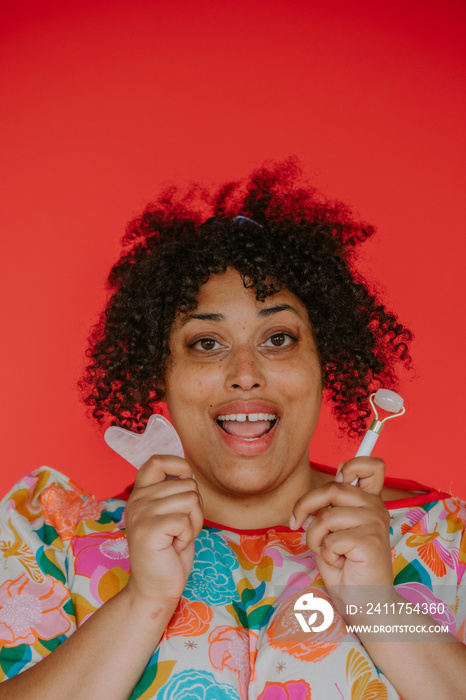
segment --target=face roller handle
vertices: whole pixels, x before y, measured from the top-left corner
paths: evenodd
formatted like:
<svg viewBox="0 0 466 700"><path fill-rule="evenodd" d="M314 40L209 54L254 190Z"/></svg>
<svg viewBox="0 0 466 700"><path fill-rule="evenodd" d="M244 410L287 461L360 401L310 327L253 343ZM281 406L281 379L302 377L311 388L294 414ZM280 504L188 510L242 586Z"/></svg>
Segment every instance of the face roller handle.
<svg viewBox="0 0 466 700"><path fill-rule="evenodd" d="M380 389L370 396L370 402L374 411L375 417L365 435L355 456L370 456L382 430L384 423L388 420L403 415L406 409L403 404L403 398L391 390L385 389ZM384 410L393 414L384 418L383 420L379 420L379 418L376 406Z"/></svg>

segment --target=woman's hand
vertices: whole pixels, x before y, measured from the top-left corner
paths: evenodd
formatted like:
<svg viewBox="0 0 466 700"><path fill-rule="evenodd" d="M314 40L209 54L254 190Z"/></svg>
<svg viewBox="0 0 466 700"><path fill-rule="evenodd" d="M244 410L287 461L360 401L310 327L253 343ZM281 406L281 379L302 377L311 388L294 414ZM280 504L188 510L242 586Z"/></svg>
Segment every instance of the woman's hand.
<svg viewBox="0 0 466 700"><path fill-rule="evenodd" d="M390 517L381 497L384 480L384 464L382 460L368 457L358 457L347 462L342 466L336 481L332 481L306 494L296 502L293 512L295 520L294 529L303 526L309 515L317 512L307 527L306 539L309 549L315 553L317 564L327 587L336 587L342 592L341 586L364 586L383 585L392 587L393 579L389 535ZM357 477L359 481L358 487L350 484Z"/></svg>
<svg viewBox="0 0 466 700"><path fill-rule="evenodd" d="M344 464L340 472L342 481L329 482L305 495L296 502L293 513L295 518L294 529L304 525L308 516L318 511L307 528L306 537L308 546L316 555L317 564L336 608L352 624L361 625L358 636L372 660L405 700L464 697L464 689L466 682L466 647L450 634L432 631L429 626L437 623L425 613L401 613L398 604L406 601L396 593L394 586L389 537L389 515L381 497L385 464L380 460L361 456ZM363 601L375 603L389 602L388 608L376 620L381 628L399 629L399 642L394 642L377 630L372 631L372 617L368 622ZM411 633L412 626L426 629L423 640L430 643L419 643L419 636ZM354 604L355 614L349 614L347 604ZM350 484L355 478L359 479L358 487Z"/></svg>
<svg viewBox="0 0 466 700"><path fill-rule="evenodd" d="M203 522L203 511L201 498L189 463L184 459L169 455L152 456L139 470L132 493L128 501L125 514L131 569L127 590L133 593L139 600L146 599L149 603L166 604L175 608L181 596L192 567L194 555L194 540L201 530ZM165 480L167 475L178 478Z"/></svg>

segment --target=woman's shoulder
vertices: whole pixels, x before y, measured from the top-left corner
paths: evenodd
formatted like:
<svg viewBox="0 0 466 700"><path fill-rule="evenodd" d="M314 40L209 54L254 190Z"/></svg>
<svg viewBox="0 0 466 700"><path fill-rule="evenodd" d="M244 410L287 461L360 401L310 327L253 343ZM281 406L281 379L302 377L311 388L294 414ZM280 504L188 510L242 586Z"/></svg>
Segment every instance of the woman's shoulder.
<svg viewBox="0 0 466 700"><path fill-rule="evenodd" d="M33 519L34 512L42 509L44 497L51 492L62 493L65 498L75 496L87 498L94 498L92 494L88 493L70 478L58 470L43 466L25 475L13 485L1 500L1 509L12 510L23 513L29 520Z"/></svg>
<svg viewBox="0 0 466 700"><path fill-rule="evenodd" d="M86 520L96 521L100 520L104 512L109 511L123 510L124 506L119 499L98 500L94 495L78 485L75 481L58 470L47 467L41 467L20 479L3 498L0 503L0 531L13 518L19 517L28 521L33 529L41 528L44 522L53 526L63 539L68 539L79 521Z"/></svg>
<svg viewBox="0 0 466 700"><path fill-rule="evenodd" d="M387 508L391 509L427 505L452 497L448 492L440 490L434 486L425 485L413 480L391 477L386 477L382 494L383 499Z"/></svg>
<svg viewBox="0 0 466 700"><path fill-rule="evenodd" d="M382 493L382 497L386 506L390 509L424 505L438 501L447 498L451 498L450 494L434 487L422 484L414 480L394 477L386 477ZM316 471L321 473L327 480L334 477L336 473L336 469L321 464L311 463L311 468Z"/></svg>

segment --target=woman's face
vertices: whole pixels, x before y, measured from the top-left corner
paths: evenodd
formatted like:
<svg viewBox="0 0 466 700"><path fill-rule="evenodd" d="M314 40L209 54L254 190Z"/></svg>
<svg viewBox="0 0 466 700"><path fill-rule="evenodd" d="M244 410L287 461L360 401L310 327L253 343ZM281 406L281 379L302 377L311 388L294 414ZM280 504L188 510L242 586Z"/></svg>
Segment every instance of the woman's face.
<svg viewBox="0 0 466 700"><path fill-rule="evenodd" d="M172 420L181 438L186 455L199 481L218 493L258 495L277 488L301 470L303 474L309 472L308 448L319 416L322 386L320 364L306 308L295 295L288 291L281 291L262 302L256 300L254 291L245 289L238 271L229 268L225 274L212 276L200 290L197 309L175 320L170 337L170 354L166 376L166 398Z"/></svg>

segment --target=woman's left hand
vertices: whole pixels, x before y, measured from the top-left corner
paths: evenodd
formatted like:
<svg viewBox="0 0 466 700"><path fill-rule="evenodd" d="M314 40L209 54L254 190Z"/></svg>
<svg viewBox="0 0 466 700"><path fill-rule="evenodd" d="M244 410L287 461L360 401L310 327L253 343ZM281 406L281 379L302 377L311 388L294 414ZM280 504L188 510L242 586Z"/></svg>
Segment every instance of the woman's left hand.
<svg viewBox="0 0 466 700"><path fill-rule="evenodd" d="M309 549L315 553L317 564L327 587L354 586L393 585L393 578L389 534L390 517L381 497L384 480L385 465L382 460L369 457L358 457L346 462L339 472L339 481L331 481L307 493L297 501L293 510L295 521L293 530L303 526L310 515L317 513L307 527L306 539ZM356 487L350 484L357 477L360 481Z"/></svg>

